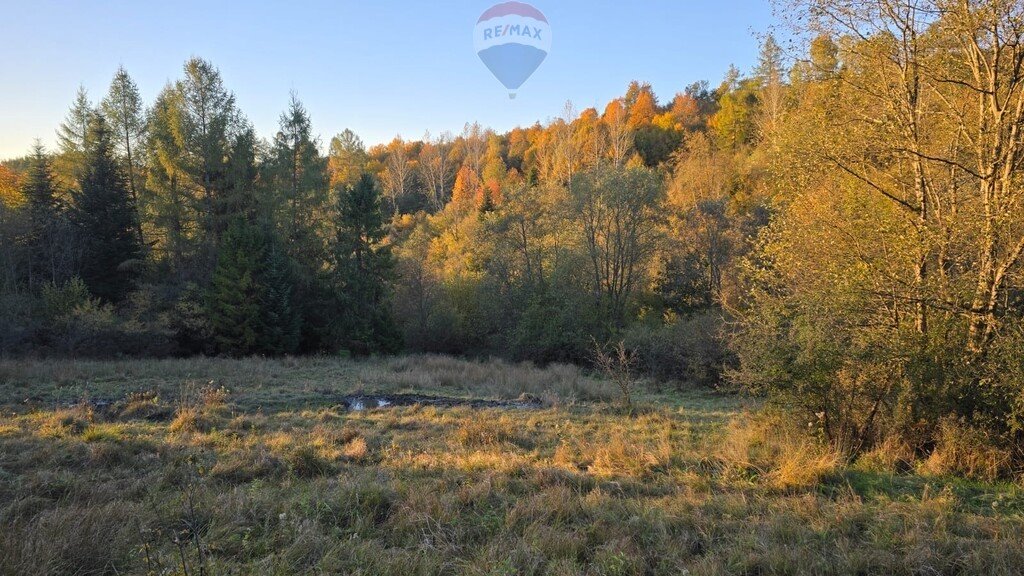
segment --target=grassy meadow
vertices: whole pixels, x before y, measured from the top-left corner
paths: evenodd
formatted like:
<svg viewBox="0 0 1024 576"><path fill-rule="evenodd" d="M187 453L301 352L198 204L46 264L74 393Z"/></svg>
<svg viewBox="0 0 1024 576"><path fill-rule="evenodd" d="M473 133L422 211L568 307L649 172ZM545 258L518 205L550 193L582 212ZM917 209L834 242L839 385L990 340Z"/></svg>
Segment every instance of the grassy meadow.
<svg viewBox="0 0 1024 576"><path fill-rule="evenodd" d="M850 463L780 425L757 402L737 395L643 385L631 415L618 405L614 385L564 364L545 367L429 356L358 361L343 359L109 361L0 360L0 574L488 574L492 575L797 574L1019 574L1024 562L1024 492L1017 484L970 481L941 473L939 465L906 463L884 448ZM482 408L420 404L351 411L342 403L346 395L412 393L460 398L531 399L537 408Z"/></svg>

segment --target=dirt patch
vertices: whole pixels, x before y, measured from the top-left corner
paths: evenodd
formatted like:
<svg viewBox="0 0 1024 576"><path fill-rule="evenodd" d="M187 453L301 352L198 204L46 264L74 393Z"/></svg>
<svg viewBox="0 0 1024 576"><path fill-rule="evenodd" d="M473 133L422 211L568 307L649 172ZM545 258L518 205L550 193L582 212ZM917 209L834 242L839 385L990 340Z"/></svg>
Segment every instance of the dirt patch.
<svg viewBox="0 0 1024 576"><path fill-rule="evenodd" d="M514 400L492 400L423 395L419 394L359 394L343 396L337 399L339 405L344 406L346 410L357 411L392 407L420 405L446 408L462 406L478 409L492 408L505 409L538 409L543 407L542 401L538 398L531 395L525 394Z"/></svg>
<svg viewBox="0 0 1024 576"><path fill-rule="evenodd" d="M307 399L307 406L312 399L314 405L331 406L348 411L358 411L418 405L448 408L463 406L476 409L534 410L543 408L545 404L539 397L526 393L515 399L505 400L451 397L408 393L371 393L340 395L319 391L321 396ZM174 413L173 405L162 402L146 402L134 401L130 397L119 400L95 397L73 402L56 402L56 408L70 408L87 405L99 417L104 420L125 419L135 419L162 422L170 420ZM26 401L23 408L44 409L54 407L43 402Z"/></svg>

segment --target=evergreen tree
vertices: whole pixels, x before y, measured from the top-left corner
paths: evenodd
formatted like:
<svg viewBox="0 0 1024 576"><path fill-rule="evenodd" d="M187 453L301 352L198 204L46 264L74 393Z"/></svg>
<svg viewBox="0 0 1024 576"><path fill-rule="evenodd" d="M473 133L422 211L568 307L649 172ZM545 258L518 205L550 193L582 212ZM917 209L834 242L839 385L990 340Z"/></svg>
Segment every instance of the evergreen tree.
<svg viewBox="0 0 1024 576"><path fill-rule="evenodd" d="M260 267L264 249L258 230L240 219L232 223L224 235L217 263L214 269L207 298L207 311L210 325L214 335L214 345L219 352L237 356L243 356L258 352L262 328L260 303L262 296L259 280Z"/></svg>
<svg viewBox="0 0 1024 576"><path fill-rule="evenodd" d="M338 302L341 309L335 320L334 331L340 345L357 353L394 352L400 348L400 337L393 320L387 299L394 277L394 259L389 246L383 245L386 221L381 208L381 196L371 176L363 174L356 185L340 193L337 214L338 227L334 249L335 267L334 271Z"/></svg>
<svg viewBox="0 0 1024 576"><path fill-rule="evenodd" d="M131 264L141 258L142 248L137 234L138 223L135 205L127 183L114 156L110 133L103 115L94 114L90 120L88 138L91 144L87 153L83 176L79 184L79 191L74 197L73 220L78 231L83 250L80 268L80 275L92 294L107 302L118 302L129 292L132 280Z"/></svg>
<svg viewBox="0 0 1024 576"><path fill-rule="evenodd" d="M90 120L95 111L84 87L79 87L75 100L58 130L57 134L60 153L55 166L55 172L65 186L70 187L74 186L83 176L87 159L88 139Z"/></svg>
<svg viewBox="0 0 1024 576"><path fill-rule="evenodd" d="M56 195L56 187L48 155L42 145L37 143L33 148L28 171L22 187L22 193L27 203L33 234L39 234L56 218L59 208L59 204Z"/></svg>
<svg viewBox="0 0 1024 576"><path fill-rule="evenodd" d="M28 284L30 289L47 282L57 281L57 263L59 258L57 242L60 227L60 205L57 197L56 186L49 158L42 145L37 143L33 149L27 174L22 185L22 195L26 202L28 214L28 229L23 241L28 253Z"/></svg>
<svg viewBox="0 0 1024 576"><path fill-rule="evenodd" d="M292 262L288 257L280 242L271 236L266 255L263 274L264 294L262 304L262 312L264 331L262 342L262 349L270 354L280 355L293 352L299 347L300 335L301 317L297 310L298 306L294 302L294 275L292 271Z"/></svg>
<svg viewBox="0 0 1024 576"><path fill-rule="evenodd" d="M325 333L320 327L324 311L317 281L327 255L328 178L326 161L319 153L319 143L312 132L312 124L305 108L293 93L288 108L280 117L279 126L266 166L267 204L272 213L277 233L283 244L280 256L287 262L295 278L295 300L302 315L304 349L322 348Z"/></svg>
<svg viewBox="0 0 1024 576"><path fill-rule="evenodd" d="M107 95L101 103L101 109L109 124L111 130L114 134L111 139L120 153L127 183L133 201L138 207L140 201L139 192L140 158L140 144L145 138L146 124L142 100L138 88L122 65L118 70L111 84ZM142 242L142 230L140 224L135 231Z"/></svg>
<svg viewBox="0 0 1024 576"><path fill-rule="evenodd" d="M224 191L217 201L216 206L218 216L217 229L219 234L226 230L232 220L239 217L252 221L262 221L268 217L267 210L272 209L272 203L261 203L255 192L258 175L258 165L256 156L257 136L252 126L245 122L244 127L233 137L227 160Z"/></svg>
<svg viewBox="0 0 1024 576"><path fill-rule="evenodd" d="M216 349L223 353L238 356L253 354L279 355L294 352L298 346L300 321L293 304L293 279L288 260L276 239L265 229L240 218L232 222L225 233L207 297L207 310Z"/></svg>
<svg viewBox="0 0 1024 576"><path fill-rule="evenodd" d="M269 164L270 179L275 197L277 227L287 244L290 255L310 276L319 267L318 263L322 260L324 247L317 220L322 213L327 200L327 182L326 163L319 153L319 144L313 135L311 121L306 110L295 94L292 94L288 110L280 115L279 130L275 136Z"/></svg>

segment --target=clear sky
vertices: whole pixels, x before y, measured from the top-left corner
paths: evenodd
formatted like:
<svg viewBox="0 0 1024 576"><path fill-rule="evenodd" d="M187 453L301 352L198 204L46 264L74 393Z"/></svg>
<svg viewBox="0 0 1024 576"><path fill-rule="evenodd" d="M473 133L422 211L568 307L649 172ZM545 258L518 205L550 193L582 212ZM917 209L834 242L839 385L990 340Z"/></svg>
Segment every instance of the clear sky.
<svg viewBox="0 0 1024 576"><path fill-rule="evenodd" d="M114 0L95 1L0 0L0 159L23 155L37 137L52 147L56 128L81 84L95 101L102 97L118 65L124 65L139 86L147 105L166 82L178 78L184 61L194 55L213 61L261 136L270 137L293 89L305 104L325 145L332 135L349 127L371 145L395 137L420 138L426 130L459 132L466 121L476 121L500 131L556 117L569 99L580 110L622 95L631 79L649 82L663 101L693 81L705 79L717 85L731 63L747 72L757 59L758 34L768 30L773 21L769 0L660 0L638 1L572 0L530 0L550 21L554 41L548 58L513 100L474 53L472 32L479 15L496 1L399 2L392 0L275 1L255 0L249 2Z"/></svg>

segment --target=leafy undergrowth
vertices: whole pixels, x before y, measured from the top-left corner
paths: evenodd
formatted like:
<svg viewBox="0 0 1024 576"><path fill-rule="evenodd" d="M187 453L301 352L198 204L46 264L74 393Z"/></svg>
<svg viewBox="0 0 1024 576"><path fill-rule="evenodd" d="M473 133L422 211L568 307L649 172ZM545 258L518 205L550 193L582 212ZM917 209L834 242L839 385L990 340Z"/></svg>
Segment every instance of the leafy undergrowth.
<svg viewBox="0 0 1024 576"><path fill-rule="evenodd" d="M321 573L368 574L1014 574L1024 562L1024 496L1017 487L853 466L796 434L785 433L757 413L743 410L741 399L702 392L645 395L637 415L627 416L603 400L602 387L566 367L544 369L430 358L359 363L334 360L252 361L203 360L191 365L164 364L168 375L162 380L155 366L127 363L60 363L52 380L44 363L0 363L3 416L0 420L0 568L2 574L298 574ZM349 412L329 402L329 395L366 389L407 390L501 397L535 394L548 400L540 411L412 406ZM68 390L115 400L107 404L67 404ZM479 388L449 380L460 375ZM36 395L26 408L25 392Z"/></svg>

